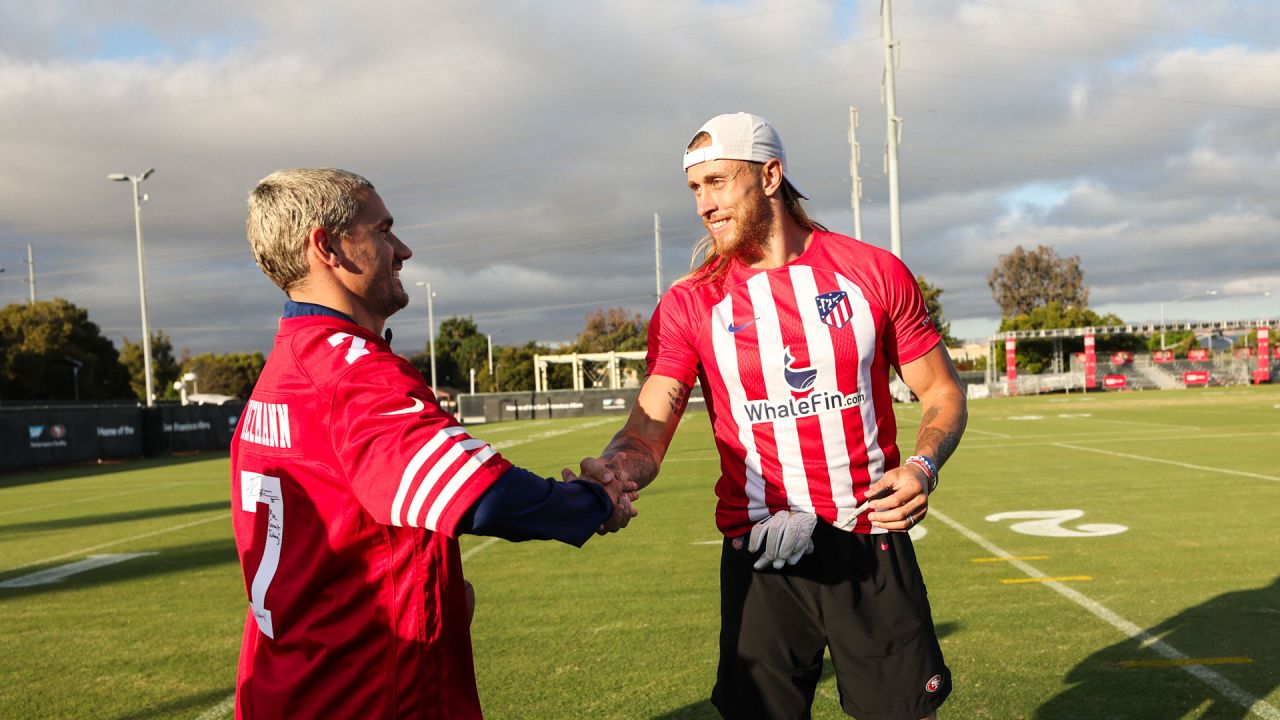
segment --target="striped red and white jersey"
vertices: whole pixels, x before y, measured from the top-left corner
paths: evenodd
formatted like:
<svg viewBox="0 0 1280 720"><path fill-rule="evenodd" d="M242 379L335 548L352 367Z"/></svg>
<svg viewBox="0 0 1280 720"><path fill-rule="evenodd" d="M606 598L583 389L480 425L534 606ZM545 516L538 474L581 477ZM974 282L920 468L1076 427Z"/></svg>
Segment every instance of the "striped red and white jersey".
<svg viewBox="0 0 1280 720"><path fill-rule="evenodd" d="M283 318L272 352L239 421L232 447L232 521L249 604L239 670L236 717L480 717L467 619L467 605L456 535L458 521L510 464L484 442L472 438L437 403L421 374L376 335L350 322L326 315Z"/></svg>
<svg viewBox="0 0 1280 720"><path fill-rule="evenodd" d="M832 525L861 533L884 532L872 528L865 515L845 527L872 482L900 463L888 370L921 357L941 341L909 268L889 252L834 233L815 231L809 247L799 258L779 268L758 271L735 263L722 282L699 282L698 276L680 281L664 295L649 327L648 371L690 385L697 377L710 412L721 461L721 476L717 485L717 527L729 538L747 532L753 523L782 508L815 513Z"/></svg>

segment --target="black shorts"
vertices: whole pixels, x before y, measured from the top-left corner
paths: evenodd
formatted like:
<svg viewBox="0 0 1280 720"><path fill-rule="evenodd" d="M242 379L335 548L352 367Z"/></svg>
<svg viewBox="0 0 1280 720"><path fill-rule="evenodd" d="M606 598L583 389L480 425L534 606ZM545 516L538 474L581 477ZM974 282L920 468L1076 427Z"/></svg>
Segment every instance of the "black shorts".
<svg viewBox="0 0 1280 720"><path fill-rule="evenodd" d="M844 532L819 521L812 536L816 549L793 566L756 572L752 566L758 555L746 551L746 537L725 540L722 551L720 659L712 701L726 719L765 718L772 720L808 718L817 683L822 677L824 650L829 646L843 710L859 720L918 720L937 710L951 691L951 675L943 660L931 615L925 586L907 533L868 535Z"/></svg>

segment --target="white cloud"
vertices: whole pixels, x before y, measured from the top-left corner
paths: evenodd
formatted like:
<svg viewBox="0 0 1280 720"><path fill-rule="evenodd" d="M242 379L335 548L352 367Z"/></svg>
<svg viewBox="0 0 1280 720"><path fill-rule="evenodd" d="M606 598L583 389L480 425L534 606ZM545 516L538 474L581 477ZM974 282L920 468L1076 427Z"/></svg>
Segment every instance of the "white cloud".
<svg viewBox="0 0 1280 720"><path fill-rule="evenodd" d="M866 240L887 247L887 191L880 163L885 124L879 100L882 54L876 3L779 1L724 3L552 2L494 6L457 1L446 3L220 3L204 7L155 3L45 3L0 14L0 221L0 303L25 299L20 276L27 241L35 245L40 295L70 298L117 338L138 325L132 212L126 185L107 182L105 174L157 168L144 210L152 323L192 350L266 349L281 296L252 266L243 237L244 196L256 180L281 166L338 165L363 173L378 186L416 254L404 276L434 283L438 314L470 314L500 342L572 338L595 301L647 313L653 304L653 213L662 214L666 281L682 274L698 230L677 161L691 131L714 113L744 109L769 117L779 128L815 216L851 233L846 116L851 104L861 109ZM1280 45L1280 12L1268 3L1116 2L945 1L895 6L895 30L902 44L898 110L905 119L902 171L905 258L942 289L946 316L977 329L997 314L985 279L997 257L1016 246L1054 245L1060 255L1080 254L1095 301L1142 307L1184 294L1189 283L1262 288L1275 279L1273 250L1280 225ZM391 323L406 351L425 342L425 306L420 297Z"/></svg>

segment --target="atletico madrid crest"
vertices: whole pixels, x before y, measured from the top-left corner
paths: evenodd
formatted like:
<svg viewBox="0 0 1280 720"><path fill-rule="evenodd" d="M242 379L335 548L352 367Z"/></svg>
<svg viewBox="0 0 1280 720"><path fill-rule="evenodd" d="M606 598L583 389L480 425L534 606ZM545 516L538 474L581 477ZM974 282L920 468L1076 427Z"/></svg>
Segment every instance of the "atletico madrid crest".
<svg viewBox="0 0 1280 720"><path fill-rule="evenodd" d="M852 316L851 304L845 291L835 291L819 295L815 298L820 319L825 323L836 329L842 328Z"/></svg>

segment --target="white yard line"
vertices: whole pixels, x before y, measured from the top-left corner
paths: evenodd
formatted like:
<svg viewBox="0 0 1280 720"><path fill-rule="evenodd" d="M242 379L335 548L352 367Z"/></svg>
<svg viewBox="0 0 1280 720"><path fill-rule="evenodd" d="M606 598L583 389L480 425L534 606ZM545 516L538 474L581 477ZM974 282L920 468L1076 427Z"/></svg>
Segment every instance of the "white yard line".
<svg viewBox="0 0 1280 720"><path fill-rule="evenodd" d="M602 420L598 420L580 424L565 428L538 433L524 438L493 442L489 444L495 449L504 449L568 434L582 430L609 424L621 425L625 418L608 417Z"/></svg>
<svg viewBox="0 0 1280 720"><path fill-rule="evenodd" d="M104 499L175 486L190 483L186 482L175 482L147 486L118 492L80 498L73 500L66 500L55 503L8 510L0 512L0 516L28 512L36 510L62 506L74 503L93 502Z"/></svg>
<svg viewBox="0 0 1280 720"><path fill-rule="evenodd" d="M0 572L9 572L52 562L70 557L86 554L100 549L159 535L220 520L226 520L230 514L220 511L220 515L186 523L159 530L148 532L117 540L106 542L20 565L0 570Z"/></svg>
<svg viewBox="0 0 1280 720"><path fill-rule="evenodd" d="M1194 426L1164 423L1113 419L1098 417L1095 415L1092 419L1096 422L1103 422L1121 424L1146 426L1175 428L1181 430L1199 430L1201 426Z"/></svg>
<svg viewBox="0 0 1280 720"><path fill-rule="evenodd" d="M1018 447L1028 447L1040 445L1054 445L1062 441L1065 436L1069 440L1096 442L1151 442L1181 440L1198 440L1218 438L1280 437L1280 432L1270 431L1253 432L1215 433L1216 434L1200 433L1181 435L1168 433L1148 436L1142 435L1117 435L1113 433L1088 433L1045 435L1031 435L1012 438L1016 442L1004 443L989 443L982 439L964 442L965 450L982 449L1004 449Z"/></svg>
<svg viewBox="0 0 1280 720"><path fill-rule="evenodd" d="M1052 579L1037 568L1019 559L935 508L930 507L930 514L994 556L1002 558L1028 576L1040 580L1040 584L1053 590L1112 626L1123 634L1168 660L1189 660L1189 656L1090 598L1060 582ZM1280 720L1280 710L1248 692L1204 665L1179 665L1181 669L1252 713L1267 720Z"/></svg>
<svg viewBox="0 0 1280 720"><path fill-rule="evenodd" d="M91 555L86 559L10 579L6 581L0 582L0 588L18 588L57 583L73 575L141 557L156 555L156 552L142 552L140 553L131 553L96 555Z"/></svg>
<svg viewBox="0 0 1280 720"><path fill-rule="evenodd" d="M235 699L235 695L233 692L216 705L211 707L196 717L196 720L220 720L231 715L234 709Z"/></svg>
<svg viewBox="0 0 1280 720"><path fill-rule="evenodd" d="M1199 470L1215 473L1226 474L1272 481L1280 481L1280 477L1227 469L1219 467L1212 467L1180 462L1162 458L1150 457L1086 447L1064 443L1053 443L1053 446L1124 458L1171 465L1188 469Z"/></svg>
<svg viewBox="0 0 1280 720"><path fill-rule="evenodd" d="M992 436L1004 439L1013 439L1014 436L1005 434L982 430L970 427L966 427L965 432L968 433L978 433Z"/></svg>
<svg viewBox="0 0 1280 720"><path fill-rule="evenodd" d="M498 542L499 538L495 537L490 537L481 543L469 549L461 554L461 560L464 561L485 549Z"/></svg>

